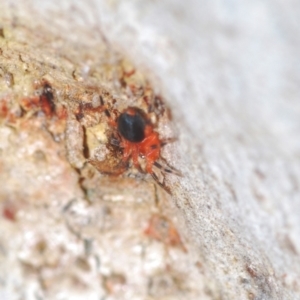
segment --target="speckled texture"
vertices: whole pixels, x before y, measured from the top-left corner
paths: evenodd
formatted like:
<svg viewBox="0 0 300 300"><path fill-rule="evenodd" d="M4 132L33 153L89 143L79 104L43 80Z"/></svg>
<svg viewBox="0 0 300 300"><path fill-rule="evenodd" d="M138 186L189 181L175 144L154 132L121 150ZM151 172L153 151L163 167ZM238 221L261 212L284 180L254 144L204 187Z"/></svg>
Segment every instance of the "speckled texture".
<svg viewBox="0 0 300 300"><path fill-rule="evenodd" d="M169 196L156 185L150 177L124 165L120 149L113 149L109 144L112 131L108 118L101 109L100 96L114 114L129 105L135 105L147 111L147 103L144 99L156 99L158 105L148 114L162 137L172 137L173 133L171 119L160 95L149 84L144 74L135 69L130 62L109 47L106 41L101 38L92 41L93 47L89 51L84 43L71 41L62 43L62 37L40 26L38 30L30 23L13 24L6 19L0 46L2 58L1 64L0 123L0 179L2 184L0 192L0 261L1 299L81 299L155 299L160 296L166 299L195 299L206 296L197 256L188 252L187 240L181 238L179 217L176 216L174 204ZM80 110L80 104L92 103L93 107L100 107L100 111ZM100 173L115 174L109 176Z"/></svg>
<svg viewBox="0 0 300 300"><path fill-rule="evenodd" d="M154 86L164 97L172 110L179 141L164 152L165 157L184 173L184 178L168 177L168 184L172 185L174 196L167 202L172 215L178 220L181 236L188 249L188 255L180 249L167 250L182 256L176 259L176 273L164 267L167 261L149 248L149 266L158 272L154 275L143 277L145 266L137 262L140 253L130 261L127 256L106 256L109 268L88 275L101 277L101 288L94 281L83 293L111 293L108 299L227 299L300 299L300 219L299 215L300 207L300 139L299 62L300 35L298 23L300 8L297 1L248 1L210 2L189 0L185 1L100 1L78 2L61 1L59 5L52 1L44 1L42 5L34 1L27 1L19 7L11 6L6 12L6 21L27 22L29 13L38 16L33 24L47 24L47 30L63 37L60 45L64 45L63 39L74 45L85 45L88 65L92 65L98 52L93 49L103 34L110 43L109 49L117 49L130 57L139 68L146 71ZM2 257L2 266L14 270L13 277L19 279L13 282L4 281L2 292L12 293L16 286L27 293L38 290L37 281L33 280L31 286L20 274L15 259L23 232L15 228L8 229L17 231L15 242L8 246L8 238L3 239L1 249L11 249L11 261ZM114 205L112 216L118 215L120 209L124 215L116 220L127 219L119 201L124 199L102 184L99 188L110 205ZM120 244L110 239L107 245L115 249L136 249L124 236ZM153 195L153 186L130 179L131 184L143 195L147 192ZM128 215L133 233L143 227L138 213L134 219L130 210ZM83 250L76 250L77 244L71 249L64 250L68 259L81 257ZM54 63L56 58L51 42L43 59ZM79 200L74 207L79 216L91 214ZM76 199L84 199L81 188L69 181ZM117 194L128 193L127 184L116 181ZM9 71L2 75L2 83L9 87L13 84ZM75 46L69 54L77 63L83 56L81 49L78 55ZM84 81L87 69L83 67L74 77ZM133 273L132 282L124 274L128 268L142 271ZM43 292L51 299L55 299L55 283L52 289ZM188 272L190 286L180 285ZM116 232L121 236L125 226L115 225ZM67 175L71 176L75 171L66 163ZM147 292L144 284L138 281L149 277ZM128 262L122 271L114 265ZM56 218L52 216L49 221L44 217L45 227ZM116 286L115 293L111 292L111 285ZM47 197L43 201L55 204ZM157 248L163 245L156 241ZM72 245L72 234L68 244ZM64 236L66 242L69 231Z"/></svg>

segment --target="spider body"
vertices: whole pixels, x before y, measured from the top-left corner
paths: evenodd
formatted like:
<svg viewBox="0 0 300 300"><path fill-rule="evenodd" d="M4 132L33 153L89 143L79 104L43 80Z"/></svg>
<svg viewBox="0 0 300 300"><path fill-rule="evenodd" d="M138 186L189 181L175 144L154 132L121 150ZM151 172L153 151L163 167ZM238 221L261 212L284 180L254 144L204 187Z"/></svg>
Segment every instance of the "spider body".
<svg viewBox="0 0 300 300"><path fill-rule="evenodd" d="M171 173L178 176L182 176L180 172L173 167L169 165L161 155L161 151L162 147L169 143L174 141L176 139L172 139L161 140L158 133L155 130L155 126L151 121L147 114L141 109L137 107L129 107L121 112L116 110L110 111L105 104L101 96L100 97L101 106L95 108L89 103L81 104L76 115L77 120L79 120L84 116L84 112L104 112L108 119L108 122L114 130L116 135L111 134L110 145L116 146L122 149L122 157L121 161L112 167L113 174L120 174L126 170L128 161L132 159L133 165L141 172L149 173L160 186L170 194L171 194L170 188L166 186L164 172ZM99 170L103 172L102 162L93 159L88 160ZM161 170L163 180L160 180L156 173L153 170L153 166ZM145 165L143 169L140 164L139 158L143 158L145 161ZM117 118L112 117L111 112L115 113ZM161 165L159 161L163 162L165 166ZM106 173L110 173L106 169L105 167Z"/></svg>
<svg viewBox="0 0 300 300"><path fill-rule="evenodd" d="M155 161L159 159L160 156L161 144L158 133L153 130L153 126L145 113L140 109L136 107L129 107L121 113L117 119L117 130L121 138L120 148L123 148L123 159L126 160L132 158L134 166L140 170L140 166L138 160L139 155L140 156L146 159L146 172L150 173L153 177L152 167Z"/></svg>

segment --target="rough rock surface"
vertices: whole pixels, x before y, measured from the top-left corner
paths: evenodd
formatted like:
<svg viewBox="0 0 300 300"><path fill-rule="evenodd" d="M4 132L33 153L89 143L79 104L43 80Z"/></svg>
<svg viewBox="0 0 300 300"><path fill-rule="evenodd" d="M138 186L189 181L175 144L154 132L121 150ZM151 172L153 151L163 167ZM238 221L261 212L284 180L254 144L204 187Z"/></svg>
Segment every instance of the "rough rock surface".
<svg viewBox="0 0 300 300"><path fill-rule="evenodd" d="M0 223L0 299L142 299L300 299L300 87L300 29L297 23L300 7L296 1L231 1L227 2L183 1L90 1L86 2L60 1L25 1L20 4L2 0L0 16L0 133L0 202L2 213ZM171 110L173 119L163 116L158 129L162 136L178 135L178 141L165 148L163 154L168 161L183 173L185 177L167 176L167 183L172 189L171 197L153 183L150 178L133 171L118 177L102 175L86 162L85 146L100 160L109 156L104 148L107 126L101 127L103 115L89 116L76 121L76 110L80 102L93 101L95 95L104 95L107 102L116 97L119 109L138 101L135 93L125 88L131 83L122 84L127 68L134 68L139 75L132 84L146 87L150 79L153 95L159 95ZM45 94L45 82L50 83L54 93L55 115L49 102L45 107L35 100Z"/></svg>

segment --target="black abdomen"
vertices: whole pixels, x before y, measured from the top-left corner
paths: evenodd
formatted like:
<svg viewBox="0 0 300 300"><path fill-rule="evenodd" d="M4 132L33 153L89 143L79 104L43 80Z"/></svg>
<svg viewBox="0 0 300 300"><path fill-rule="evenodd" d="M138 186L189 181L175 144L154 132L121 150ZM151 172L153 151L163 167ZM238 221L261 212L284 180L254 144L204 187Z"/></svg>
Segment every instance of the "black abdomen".
<svg viewBox="0 0 300 300"><path fill-rule="evenodd" d="M122 135L122 137L131 142L137 143L142 141L145 137L145 133L146 121L142 111L141 110L137 108L132 107L127 109L127 110L120 114L117 124L118 128L118 132Z"/></svg>

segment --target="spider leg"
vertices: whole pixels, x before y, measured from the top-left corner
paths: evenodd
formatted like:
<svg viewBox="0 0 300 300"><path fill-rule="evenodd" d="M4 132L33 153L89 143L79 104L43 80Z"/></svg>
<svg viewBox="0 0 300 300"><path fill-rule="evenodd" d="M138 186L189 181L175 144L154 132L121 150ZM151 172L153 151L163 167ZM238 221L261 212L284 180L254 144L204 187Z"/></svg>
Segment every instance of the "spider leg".
<svg viewBox="0 0 300 300"><path fill-rule="evenodd" d="M97 103L101 105L97 105L95 107L92 102L86 103L80 103L79 106L78 112L76 113L76 117L78 121L84 117L84 111L92 112L96 112L100 113L104 112L106 116L109 120L110 123L111 121L111 125L116 126L115 122L112 117L111 114L108 109L107 105L105 105L103 98L100 94L99 97L99 102Z"/></svg>
<svg viewBox="0 0 300 300"><path fill-rule="evenodd" d="M163 182L160 182L158 177L157 176L154 172L152 172L150 173L152 177L158 185L164 189L168 194L172 195L170 188L167 185L166 187L165 180L164 178Z"/></svg>
<svg viewBox="0 0 300 300"><path fill-rule="evenodd" d="M105 105L104 101L102 96L100 94L99 98L101 106L105 107L104 108L104 112L106 116L110 119L111 119L111 115L106 106Z"/></svg>
<svg viewBox="0 0 300 300"><path fill-rule="evenodd" d="M166 168L156 161L153 163L155 166L163 171L167 172L168 173L174 174L180 177L183 177L183 175L180 171L168 164L168 162L162 157L159 158L166 164L167 168Z"/></svg>
<svg viewBox="0 0 300 300"><path fill-rule="evenodd" d="M132 154L132 149L128 143L129 142L127 142L123 140L120 144L120 146L123 150L123 160L128 160Z"/></svg>
<svg viewBox="0 0 300 300"><path fill-rule="evenodd" d="M163 140L162 139L160 146L163 147L170 143L172 143L178 140L177 138L167 138Z"/></svg>
<svg viewBox="0 0 300 300"><path fill-rule="evenodd" d="M79 105L78 111L75 114L77 120L80 121L84 116L84 112L96 112L100 113L104 112L108 118L111 118L111 116L107 108L104 103L103 99L101 95L99 95L99 102L95 105L94 106L92 102L86 103L82 103L82 101Z"/></svg>
<svg viewBox="0 0 300 300"><path fill-rule="evenodd" d="M139 154L139 152L137 148L134 148L132 151L132 159L134 167L139 171L139 172L144 173L144 172L141 167L138 160Z"/></svg>
<svg viewBox="0 0 300 300"><path fill-rule="evenodd" d="M117 126L116 120L112 117L112 115L109 111L106 105L105 104L102 96L98 96L100 97L100 102L104 109L101 111L104 111L105 114L108 119L108 124L112 127L116 128Z"/></svg>
<svg viewBox="0 0 300 300"><path fill-rule="evenodd" d="M117 139L113 137L112 137L110 141L110 144L114 146L116 146L120 148L123 148L121 146L121 142Z"/></svg>

